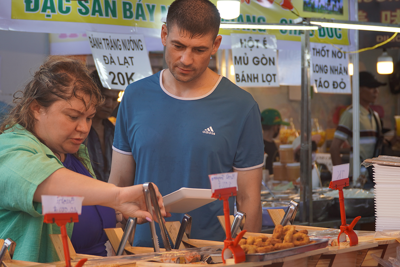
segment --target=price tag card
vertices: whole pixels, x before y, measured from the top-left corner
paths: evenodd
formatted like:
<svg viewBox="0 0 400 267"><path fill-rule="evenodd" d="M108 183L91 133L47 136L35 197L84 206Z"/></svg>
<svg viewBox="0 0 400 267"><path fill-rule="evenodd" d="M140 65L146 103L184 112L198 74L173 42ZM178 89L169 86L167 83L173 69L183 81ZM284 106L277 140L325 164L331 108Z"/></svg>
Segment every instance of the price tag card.
<svg viewBox="0 0 400 267"><path fill-rule="evenodd" d="M84 197L74 196L61 196L43 195L42 198L42 214L44 215L50 213L78 213L80 216L82 208L82 204Z"/></svg>
<svg viewBox="0 0 400 267"><path fill-rule="evenodd" d="M229 173L225 173L215 174L209 175L209 177L211 185L211 190L213 194L215 190L235 187L237 191L238 190L237 181L237 172L233 172Z"/></svg>
<svg viewBox="0 0 400 267"><path fill-rule="evenodd" d="M333 166L332 181L336 181L348 178L349 176L349 168L350 164L348 163L346 164L344 164Z"/></svg>

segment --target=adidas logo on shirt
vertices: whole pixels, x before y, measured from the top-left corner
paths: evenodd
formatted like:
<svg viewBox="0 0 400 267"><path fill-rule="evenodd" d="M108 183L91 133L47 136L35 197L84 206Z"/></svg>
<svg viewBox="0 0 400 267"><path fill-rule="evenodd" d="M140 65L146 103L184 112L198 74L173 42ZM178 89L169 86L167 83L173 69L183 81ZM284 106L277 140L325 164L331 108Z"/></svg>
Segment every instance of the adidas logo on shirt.
<svg viewBox="0 0 400 267"><path fill-rule="evenodd" d="M212 127L211 126L207 128L202 131L202 133L213 135L215 135L215 133Z"/></svg>

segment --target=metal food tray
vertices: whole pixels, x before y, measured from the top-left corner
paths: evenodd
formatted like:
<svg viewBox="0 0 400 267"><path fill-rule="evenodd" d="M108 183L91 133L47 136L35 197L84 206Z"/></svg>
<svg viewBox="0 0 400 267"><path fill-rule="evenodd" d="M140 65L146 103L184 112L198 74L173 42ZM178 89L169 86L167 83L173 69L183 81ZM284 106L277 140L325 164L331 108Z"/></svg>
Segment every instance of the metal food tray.
<svg viewBox="0 0 400 267"><path fill-rule="evenodd" d="M316 241L316 243L296 247L272 252L264 253L247 254L246 257L246 262L259 262L272 260L280 258L283 258L303 253L310 251L327 247L329 239L314 239L310 238L311 241Z"/></svg>

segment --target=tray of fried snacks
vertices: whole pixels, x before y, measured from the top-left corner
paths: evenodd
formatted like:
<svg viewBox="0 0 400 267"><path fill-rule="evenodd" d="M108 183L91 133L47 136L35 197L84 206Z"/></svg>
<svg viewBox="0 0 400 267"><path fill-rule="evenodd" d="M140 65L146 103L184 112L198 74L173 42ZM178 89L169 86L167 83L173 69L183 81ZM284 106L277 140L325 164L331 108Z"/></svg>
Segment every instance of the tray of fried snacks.
<svg viewBox="0 0 400 267"><path fill-rule="evenodd" d="M246 254L246 261L251 262L266 261L290 256L299 254L318 249L327 247L329 239L323 239L309 238L307 230L296 231L295 226L290 225L286 226L278 225L275 228L271 237L263 236L251 236L246 239L242 239L239 243Z"/></svg>

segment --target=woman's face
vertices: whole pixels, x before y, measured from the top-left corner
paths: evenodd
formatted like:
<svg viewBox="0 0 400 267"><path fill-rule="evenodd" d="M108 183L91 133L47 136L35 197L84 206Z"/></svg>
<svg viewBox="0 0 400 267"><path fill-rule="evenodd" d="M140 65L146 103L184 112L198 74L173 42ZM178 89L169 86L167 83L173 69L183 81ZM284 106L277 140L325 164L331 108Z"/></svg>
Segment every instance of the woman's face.
<svg viewBox="0 0 400 267"><path fill-rule="evenodd" d="M87 110L82 100L73 97L69 101L59 100L53 103L49 108L45 108L38 105L33 108L36 121L35 120L34 132L39 139L55 153L63 161L66 153L76 153L81 145L88 135L96 110L94 106L92 106ZM83 98L87 104L89 102L89 96L85 95ZM78 93L81 98L82 95Z"/></svg>

